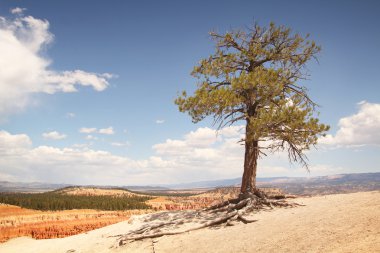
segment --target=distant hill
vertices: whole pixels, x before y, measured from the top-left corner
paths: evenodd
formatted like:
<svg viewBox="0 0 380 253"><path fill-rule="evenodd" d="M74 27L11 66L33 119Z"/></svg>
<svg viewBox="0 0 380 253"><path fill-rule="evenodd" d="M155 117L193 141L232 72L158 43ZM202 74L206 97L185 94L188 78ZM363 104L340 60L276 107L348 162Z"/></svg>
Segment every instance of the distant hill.
<svg viewBox="0 0 380 253"><path fill-rule="evenodd" d="M231 186L240 186L241 182L241 178L235 178L231 179L214 180L204 181L192 182L188 183L176 184L163 185L166 187L172 189L184 189L205 188L213 188ZM292 178L284 177L269 177L267 178L257 178L257 182L259 183L266 182L271 182L279 180L287 180Z"/></svg>
<svg viewBox="0 0 380 253"><path fill-rule="evenodd" d="M73 186L69 184L53 184L37 182L32 182L28 183L22 182L16 182L0 181L0 192L43 192L50 191L70 186Z"/></svg>
<svg viewBox="0 0 380 253"><path fill-rule="evenodd" d="M277 187L282 186L288 188L291 186L297 187L304 186L329 186L346 185L359 186L366 187L369 189L380 189L380 171L375 173L367 173L345 174L341 174L325 176L313 177L277 177L257 178L257 182L258 186L273 186ZM204 188L212 188L232 186L240 186L241 178L236 178L232 179L219 180L207 181L203 181L179 184L165 185L164 186L171 189L181 189Z"/></svg>
<svg viewBox="0 0 380 253"><path fill-rule="evenodd" d="M161 191L170 190L170 188L161 186L122 186L121 188L133 191L144 192L150 192Z"/></svg>
<svg viewBox="0 0 380 253"><path fill-rule="evenodd" d="M257 183L259 187L272 187L279 188L290 194L308 195L353 192L377 190L380 190L380 172L374 173L343 174L315 177L280 177L258 178ZM232 179L203 181L179 184L152 186L123 186L118 188L141 192L159 192L182 189L213 188L233 186L240 186L241 178L234 178ZM45 192L71 186L74 185L64 184L24 183L0 181L0 192ZM115 188L115 186L87 186L88 187Z"/></svg>
<svg viewBox="0 0 380 253"><path fill-rule="evenodd" d="M263 186L267 186L276 187L280 188L286 192L291 194L302 195L319 195L324 194L347 193L365 191L369 191L380 190L380 173L359 173L357 174L343 174L326 176L306 178L294 178L280 179L262 183Z"/></svg>
<svg viewBox="0 0 380 253"><path fill-rule="evenodd" d="M59 189L54 191L56 193L75 196L107 196L122 197L143 196L147 196L141 194L135 193L123 188L111 188L82 186L69 186L71 187L67 187Z"/></svg>
<svg viewBox="0 0 380 253"><path fill-rule="evenodd" d="M214 180L206 181L202 181L186 183L176 184L171 184L165 185L163 186L172 189L185 189L204 188L213 188L229 186L236 186L240 184L241 182L241 178L232 178L234 179Z"/></svg>
<svg viewBox="0 0 380 253"><path fill-rule="evenodd" d="M259 178L257 180L257 185L260 187L265 187L278 188L289 194L304 195L321 195L339 193L348 193L355 192L380 190L380 172L375 173L342 174L314 177L281 177ZM194 182L184 184L166 185L166 187L173 189L209 188L213 188L233 186L237 187L240 186L241 178L236 178L232 179Z"/></svg>
<svg viewBox="0 0 380 253"><path fill-rule="evenodd" d="M18 182L0 181L0 192L25 192L34 193L52 191L64 188L72 187L76 187L79 185L67 184L54 184L38 182ZM112 189L116 188L135 191L149 192L158 191L162 191L169 190L169 188L161 186L116 186L106 185L102 186L96 185L82 185L80 186L108 189Z"/></svg>

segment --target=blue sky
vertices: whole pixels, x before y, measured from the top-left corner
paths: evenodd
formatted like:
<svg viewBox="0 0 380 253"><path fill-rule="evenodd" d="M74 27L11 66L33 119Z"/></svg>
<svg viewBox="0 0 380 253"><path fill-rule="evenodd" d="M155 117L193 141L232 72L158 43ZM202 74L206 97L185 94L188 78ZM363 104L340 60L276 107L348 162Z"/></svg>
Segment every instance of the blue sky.
<svg viewBox="0 0 380 253"><path fill-rule="evenodd" d="M302 34L310 33L312 39L323 47L318 62L309 62L310 80L304 83L309 89L311 97L320 105L321 121L331 125L329 136L321 141L318 150L309 151L311 174L296 165L290 165L283 153L259 162L259 176L310 176L341 173L380 171L380 99L379 68L380 50L379 16L380 6L378 1L243 1L16 1L0 1L0 40L0 105L0 180L56 182L86 184L147 184L172 183L238 177L242 172L243 149L235 141L240 137L239 126L224 130L216 137L209 120L193 125L188 115L179 113L173 102L178 91L194 90L196 81L189 74L199 60L213 53L213 44L208 35L210 31L224 32L231 29L249 26L254 20L265 26L271 21L288 26Z"/></svg>

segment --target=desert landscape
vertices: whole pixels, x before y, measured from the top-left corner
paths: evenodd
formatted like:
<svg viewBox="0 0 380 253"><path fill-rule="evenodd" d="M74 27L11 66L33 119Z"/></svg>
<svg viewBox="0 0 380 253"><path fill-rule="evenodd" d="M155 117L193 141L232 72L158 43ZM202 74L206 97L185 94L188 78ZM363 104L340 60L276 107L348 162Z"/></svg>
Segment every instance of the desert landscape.
<svg viewBox="0 0 380 253"><path fill-rule="evenodd" d="M151 196L145 203L151 208L147 209L137 209L112 211L85 209L81 209L54 211L45 211L29 209L7 204L0 204L0 242L4 242L12 238L23 236L29 236L36 239L46 239L66 237L85 232L119 222L127 220L133 215L143 214L158 211L192 210L201 209L214 204L225 201L238 195L239 190L235 187L217 189L200 193L196 189L191 196L175 196L187 192L188 195L191 190L183 191L171 191L169 196ZM145 194L136 193L121 189L108 189L92 187L68 187L52 192L72 196L111 196L116 198L124 196L150 196ZM269 188L265 191L269 194L282 194L281 190Z"/></svg>
<svg viewBox="0 0 380 253"><path fill-rule="evenodd" d="M83 209L79 210L51 211L43 211L26 209L16 206L4 204L0 204L0 242L4 242L12 238L23 236L29 236L36 239L44 239L65 237L85 232L129 219L133 215L146 213L148 211L140 210L116 211L103 211Z"/></svg>
<svg viewBox="0 0 380 253"><path fill-rule="evenodd" d="M65 237L85 232L119 222L127 220L133 215L148 213L155 210L148 209L117 210L113 211L89 209L79 209L65 210L47 211L35 210L7 204L0 204L0 242L4 242L12 238L23 236L29 236L36 239L45 239ZM53 191L56 194L61 194L65 196L84 196L88 197L107 196L111 196L115 198L126 197L134 197L145 196L120 189L103 189L91 187L69 187Z"/></svg>
<svg viewBox="0 0 380 253"><path fill-rule="evenodd" d="M252 218L258 221L249 224L237 223L232 226L222 226L203 229L177 235L128 242L120 247L118 241L118 236L125 234L144 225L144 220L150 214L133 216L129 221L125 221L99 229L77 235L59 239L36 240L29 237L23 237L12 239L0 245L0 252L60 252L64 253L73 252L222 252L361 252L378 252L380 248L380 225L378 217L380 217L380 191L364 192L298 198L291 200L302 205L294 208L277 208L252 214Z"/></svg>
<svg viewBox="0 0 380 253"><path fill-rule="evenodd" d="M278 253L365 253L380 252L380 112L379 45L380 1L321 1L316 4L310 1L218 1L106 1L102 0L82 1L8 1L0 2L0 253L119 253L190 253L195 252Z"/></svg>
<svg viewBox="0 0 380 253"><path fill-rule="evenodd" d="M43 239L62 238L86 232L120 222L129 220L130 216L155 212L174 211L199 210L237 197L240 191L239 187L234 186L215 188L202 188L175 190L171 189L140 192L131 191L121 188L112 188L81 186L72 186L45 192L49 194L59 194L59 196L93 197L132 198L144 198L147 209L114 210L110 211L105 210L85 209L61 210L35 210L8 204L0 204L0 242L5 242L10 239L25 236L37 239ZM324 196L333 192L347 193L352 192L360 192L379 189L378 177L380 173L344 175L337 175L326 178L320 178L304 180L298 179L275 179L260 183L264 192L270 197L274 198L289 197L315 196L320 195ZM284 194L289 191L298 193L298 195ZM0 197L7 196L4 192ZM38 206L36 202L34 206Z"/></svg>

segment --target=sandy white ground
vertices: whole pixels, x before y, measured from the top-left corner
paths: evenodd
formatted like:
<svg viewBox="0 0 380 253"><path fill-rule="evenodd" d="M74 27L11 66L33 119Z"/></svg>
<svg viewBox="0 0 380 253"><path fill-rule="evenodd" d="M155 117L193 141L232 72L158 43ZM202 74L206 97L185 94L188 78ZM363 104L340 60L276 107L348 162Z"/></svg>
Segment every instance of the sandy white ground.
<svg viewBox="0 0 380 253"><path fill-rule="evenodd" d="M301 207L286 209L278 209L258 213L253 216L258 222L247 224L240 224L230 227L204 229L174 236L168 236L129 243L121 247L115 247L116 239L110 236L128 232L141 226L137 218L133 223L123 222L83 234L60 239L36 240L25 237L14 239L0 245L0 253L43 253L60 252L64 253L105 252L182 252L273 252L380 252L380 192L363 192L361 193L331 195L297 199L295 202L306 205Z"/></svg>

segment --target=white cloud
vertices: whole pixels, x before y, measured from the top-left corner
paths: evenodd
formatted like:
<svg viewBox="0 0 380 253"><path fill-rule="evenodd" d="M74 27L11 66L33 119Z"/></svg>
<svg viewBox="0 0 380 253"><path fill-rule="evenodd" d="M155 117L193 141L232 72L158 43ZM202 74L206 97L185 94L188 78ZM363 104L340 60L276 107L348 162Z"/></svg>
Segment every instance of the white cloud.
<svg viewBox="0 0 380 253"><path fill-rule="evenodd" d="M24 8L17 7L12 9L9 11L13 14L24 14L22 13L28 9Z"/></svg>
<svg viewBox="0 0 380 253"><path fill-rule="evenodd" d="M58 140L65 139L67 136L64 134L62 134L56 131L50 131L52 132L43 133L42 135L45 139Z"/></svg>
<svg viewBox="0 0 380 253"><path fill-rule="evenodd" d="M371 103L363 101L359 103L358 102L359 110L356 114L340 119L338 124L339 128L335 135L328 135L325 137L320 139L319 143L323 144L339 146L346 146L350 147L368 145L380 145L380 104Z"/></svg>
<svg viewBox="0 0 380 253"><path fill-rule="evenodd" d="M240 177L243 171L244 151L244 146L237 142L241 139L243 125L221 129L216 135L216 131L209 128L200 128L185 135L180 139L169 139L153 146L154 154L148 158L138 160L118 155L105 151L92 149L90 144L75 144L68 148L58 148L46 146L33 147L30 138L24 134L13 135L5 131L0 131L0 176L18 181L29 181L60 182L79 184L92 184L137 185L174 183L216 179L220 179ZM259 161L258 176L307 176L306 170L297 166L293 168L289 166L286 157L277 156L272 156ZM311 175L333 174L342 172L341 168L328 165L317 165L311 164ZM129 145L127 142L114 142L110 145L117 146ZM204 142L199 140L205 138Z"/></svg>
<svg viewBox="0 0 380 253"><path fill-rule="evenodd" d="M113 75L107 73L102 74L87 72L81 70L65 71L55 71L50 69L51 60L41 54L53 40L53 35L49 31L49 22L30 16L23 16L19 15L13 19L9 19L0 16L0 117L0 121L4 121L9 115L23 110L27 107L35 103L33 95L40 93L53 94L59 92L76 92L78 86L89 86L98 91L106 89L109 84L108 81ZM19 14L24 10L20 8L15 8L11 12Z"/></svg>
<svg viewBox="0 0 380 253"><path fill-rule="evenodd" d="M218 132L209 128L200 128L185 135L183 139L176 140L168 139L163 143L160 143L153 146L153 150L166 161L170 161L176 166L171 169L180 175L175 177L182 177L182 181L186 180L186 177L201 180L205 178L227 178L239 176L241 175L243 163L244 147L238 143L241 134L240 132L241 126L225 127Z"/></svg>
<svg viewBox="0 0 380 253"><path fill-rule="evenodd" d="M79 132L82 133L88 134L95 133L102 134L111 135L115 134L113 127L109 126L111 127L99 129L95 128L91 128L83 127L79 129Z"/></svg>
<svg viewBox="0 0 380 253"><path fill-rule="evenodd" d="M180 140L175 140L167 139L165 143L161 143L153 145L153 149L159 154L162 155L178 155L185 154L185 151L190 149L189 148L185 142Z"/></svg>
<svg viewBox="0 0 380 253"><path fill-rule="evenodd" d="M113 131L113 127L109 127L107 128L99 129L98 133L101 134L111 135L115 134L114 129Z"/></svg>
<svg viewBox="0 0 380 253"><path fill-rule="evenodd" d="M198 180L209 178L225 178L240 175L242 163L242 154L236 155L242 152L241 146L230 141L231 145L236 147L224 148L223 136L216 137L215 131L208 129L200 129L185 135L184 140L174 140L174 143L183 143L183 152L170 152L171 141L155 145L156 154L146 159L136 160L122 156L114 155L108 152L99 150L92 150L89 145L80 144L67 148L58 148L46 146L33 147L30 138L26 135L13 135L4 131L0 131L0 172L8 178L15 178L15 180L28 181L65 182L84 184L146 184L171 183ZM200 136L207 137L207 133L214 138L217 138L218 147L211 147L199 142ZM120 146L128 143L116 142L112 145ZM240 152L230 152L238 148ZM214 143L209 139L207 142Z"/></svg>
<svg viewBox="0 0 380 253"><path fill-rule="evenodd" d="M83 127L79 129L79 132L82 133L87 133L85 134L93 133L97 132L97 129L95 128L89 128Z"/></svg>
<svg viewBox="0 0 380 253"><path fill-rule="evenodd" d="M6 178L18 181L64 182L82 184L144 184L147 182L155 183L157 178L165 178L166 168L171 162L158 157L151 157L145 160L133 160L125 157L114 155L106 151L96 150L89 149L89 145L81 144L75 145L69 148L58 148L47 146L32 147L32 143L29 137L24 134L18 134L14 135L4 131L0 131L0 172L1 178Z"/></svg>
<svg viewBox="0 0 380 253"><path fill-rule="evenodd" d="M28 149L32 146L32 142L30 138L25 134L19 134L13 135L1 129L0 134L0 152L4 154L5 153L12 153L20 151L18 150L23 150Z"/></svg>
<svg viewBox="0 0 380 253"><path fill-rule="evenodd" d="M204 128L199 128L195 131L192 131L186 135L185 136L185 141L189 146L202 148L203 147L207 147L213 144L217 141L218 137L217 132L214 130L206 127Z"/></svg>
<svg viewBox="0 0 380 253"><path fill-rule="evenodd" d="M202 150L206 150L216 144L220 144L215 148L225 151L232 152L237 150L241 150L242 146L238 144L239 140L244 137L242 132L243 126L229 126L231 127L226 127L218 131L216 131L208 127L200 128L185 135L183 140L177 140L167 139L166 142L154 145L153 148L158 154L165 155L191 155L195 149Z"/></svg>
<svg viewBox="0 0 380 253"><path fill-rule="evenodd" d="M226 127L218 131L218 133L223 135L224 137L229 138L234 138L238 137L243 138L244 136L245 130L245 126L241 125L237 125L239 126L234 126Z"/></svg>
<svg viewBox="0 0 380 253"><path fill-rule="evenodd" d="M150 158L149 156L148 162L152 167L165 169L169 167L172 167L176 165L175 162L171 161L164 160L160 157L156 156L151 156Z"/></svg>
<svg viewBox="0 0 380 253"><path fill-rule="evenodd" d="M155 123L160 124L162 124L166 121L162 119L159 119L155 121L157 122Z"/></svg>

